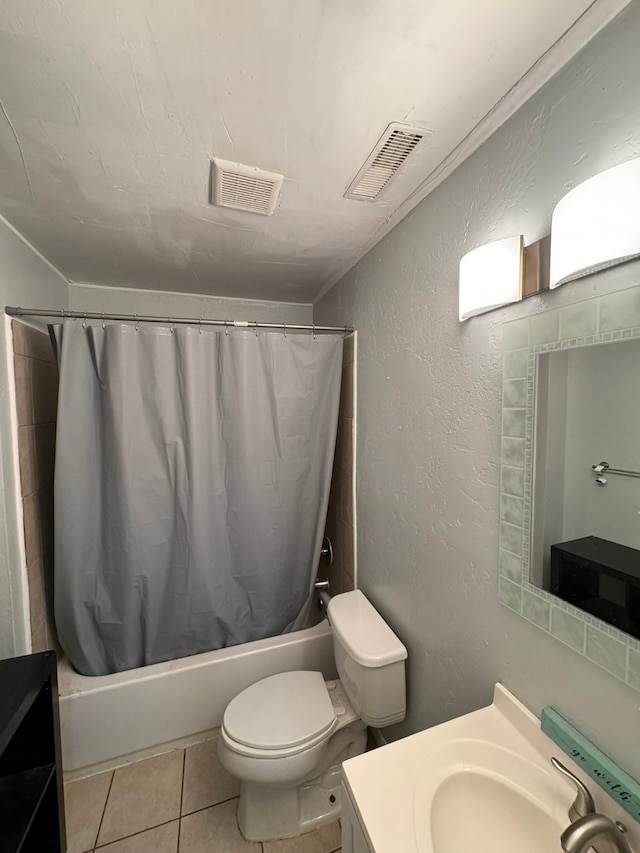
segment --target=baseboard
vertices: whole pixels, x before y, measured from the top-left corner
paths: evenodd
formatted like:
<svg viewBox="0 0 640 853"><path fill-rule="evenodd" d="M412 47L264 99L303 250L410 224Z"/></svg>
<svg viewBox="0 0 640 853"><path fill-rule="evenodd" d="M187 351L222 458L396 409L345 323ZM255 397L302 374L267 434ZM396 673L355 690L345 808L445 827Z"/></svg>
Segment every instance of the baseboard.
<svg viewBox="0 0 640 853"><path fill-rule="evenodd" d="M216 728L150 747L70 771L63 772L64 782L68 783L109 771L149 758L164 754L178 749L182 749L204 741L218 737L220 729Z"/></svg>

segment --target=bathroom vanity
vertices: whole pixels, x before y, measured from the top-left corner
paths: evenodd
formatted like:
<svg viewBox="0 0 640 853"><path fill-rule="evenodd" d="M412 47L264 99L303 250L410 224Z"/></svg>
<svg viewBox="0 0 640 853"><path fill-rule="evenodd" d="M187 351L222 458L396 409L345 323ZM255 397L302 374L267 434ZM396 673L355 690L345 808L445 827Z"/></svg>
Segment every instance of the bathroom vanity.
<svg viewBox="0 0 640 853"><path fill-rule="evenodd" d="M49 651L0 661L0 853L65 853L66 848L57 689L56 652Z"/></svg>
<svg viewBox="0 0 640 853"><path fill-rule="evenodd" d="M625 837L633 851L640 850L640 825L542 732L539 720L506 689L497 684L492 705L344 762L343 769L342 853L447 853L470 850L482 853L542 853L561 849L560 836L571 822L567 813L577 794L574 784L550 764L554 755L591 790L597 811L626 826Z"/></svg>

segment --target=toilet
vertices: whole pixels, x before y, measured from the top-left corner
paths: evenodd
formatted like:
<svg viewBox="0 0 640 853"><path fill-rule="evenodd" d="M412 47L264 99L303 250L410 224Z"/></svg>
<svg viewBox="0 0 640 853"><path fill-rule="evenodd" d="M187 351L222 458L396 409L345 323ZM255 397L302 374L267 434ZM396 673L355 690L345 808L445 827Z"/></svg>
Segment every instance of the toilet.
<svg viewBox="0 0 640 853"><path fill-rule="evenodd" d="M331 597L327 611L333 631L333 648L339 679L325 682L322 674L314 671L297 671L280 673L261 680L245 689L230 702L225 711L218 744L219 757L223 766L241 782L238 815L239 828L248 841L262 841L296 836L339 817L341 809L340 787L342 762L365 751L367 738L367 726L384 727L404 720L406 710L405 673L406 648L361 592L356 590Z"/></svg>

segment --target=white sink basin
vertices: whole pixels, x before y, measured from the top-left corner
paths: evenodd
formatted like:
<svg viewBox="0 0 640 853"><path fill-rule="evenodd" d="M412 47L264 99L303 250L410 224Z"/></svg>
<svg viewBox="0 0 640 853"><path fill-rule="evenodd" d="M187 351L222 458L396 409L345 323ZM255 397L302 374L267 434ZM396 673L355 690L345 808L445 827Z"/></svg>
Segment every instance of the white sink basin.
<svg viewBox="0 0 640 853"><path fill-rule="evenodd" d="M345 805L346 821L351 814L359 826L353 836L363 839L362 844L344 849L377 853L561 853L560 834L569 825L568 810L575 797L575 786L551 766L550 759L554 754L578 776L581 772L540 729L540 721L498 683L492 705L345 762L343 768L347 799ZM634 822L593 782L582 774L595 799L597 809L628 825ZM636 831L631 828L627 837L634 848Z"/></svg>
<svg viewBox="0 0 640 853"><path fill-rule="evenodd" d="M495 853L513 853L514 848L531 853L546 853L559 848L558 838L567 824L556 820L537 804L513 789L506 780L494 778L480 772L470 771L455 773L439 786L431 806L430 839L420 840L421 831L417 832L419 849L426 849L429 842L436 851L457 851L486 850ZM460 803L466 801L471 805L460 816Z"/></svg>
<svg viewBox="0 0 640 853"><path fill-rule="evenodd" d="M485 851L493 853L514 853L514 849L528 853L549 853L560 849L559 837L568 824L566 799L558 794L554 787L556 780L540 768L511 751L484 741L468 740L453 740L431 754L418 773L414 793L414 823L416 846L419 851Z"/></svg>

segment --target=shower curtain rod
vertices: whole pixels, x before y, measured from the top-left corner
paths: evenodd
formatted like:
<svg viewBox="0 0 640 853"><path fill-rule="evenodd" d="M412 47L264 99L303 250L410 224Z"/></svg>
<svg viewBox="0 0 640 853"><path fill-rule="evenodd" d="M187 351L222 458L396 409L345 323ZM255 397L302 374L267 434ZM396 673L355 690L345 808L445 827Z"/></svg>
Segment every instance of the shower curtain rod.
<svg viewBox="0 0 640 853"><path fill-rule="evenodd" d="M123 321L136 323L140 322L208 326L215 326L229 328L271 329L277 331L306 331L315 333L342 333L346 335L354 331L353 326L335 326L310 325L287 323L269 323L253 321L235 320L215 320L200 318L191 318L135 314L131 315L68 310L62 309L36 309L5 306L5 313L11 317L30 316L49 317L61 319L104 320Z"/></svg>

